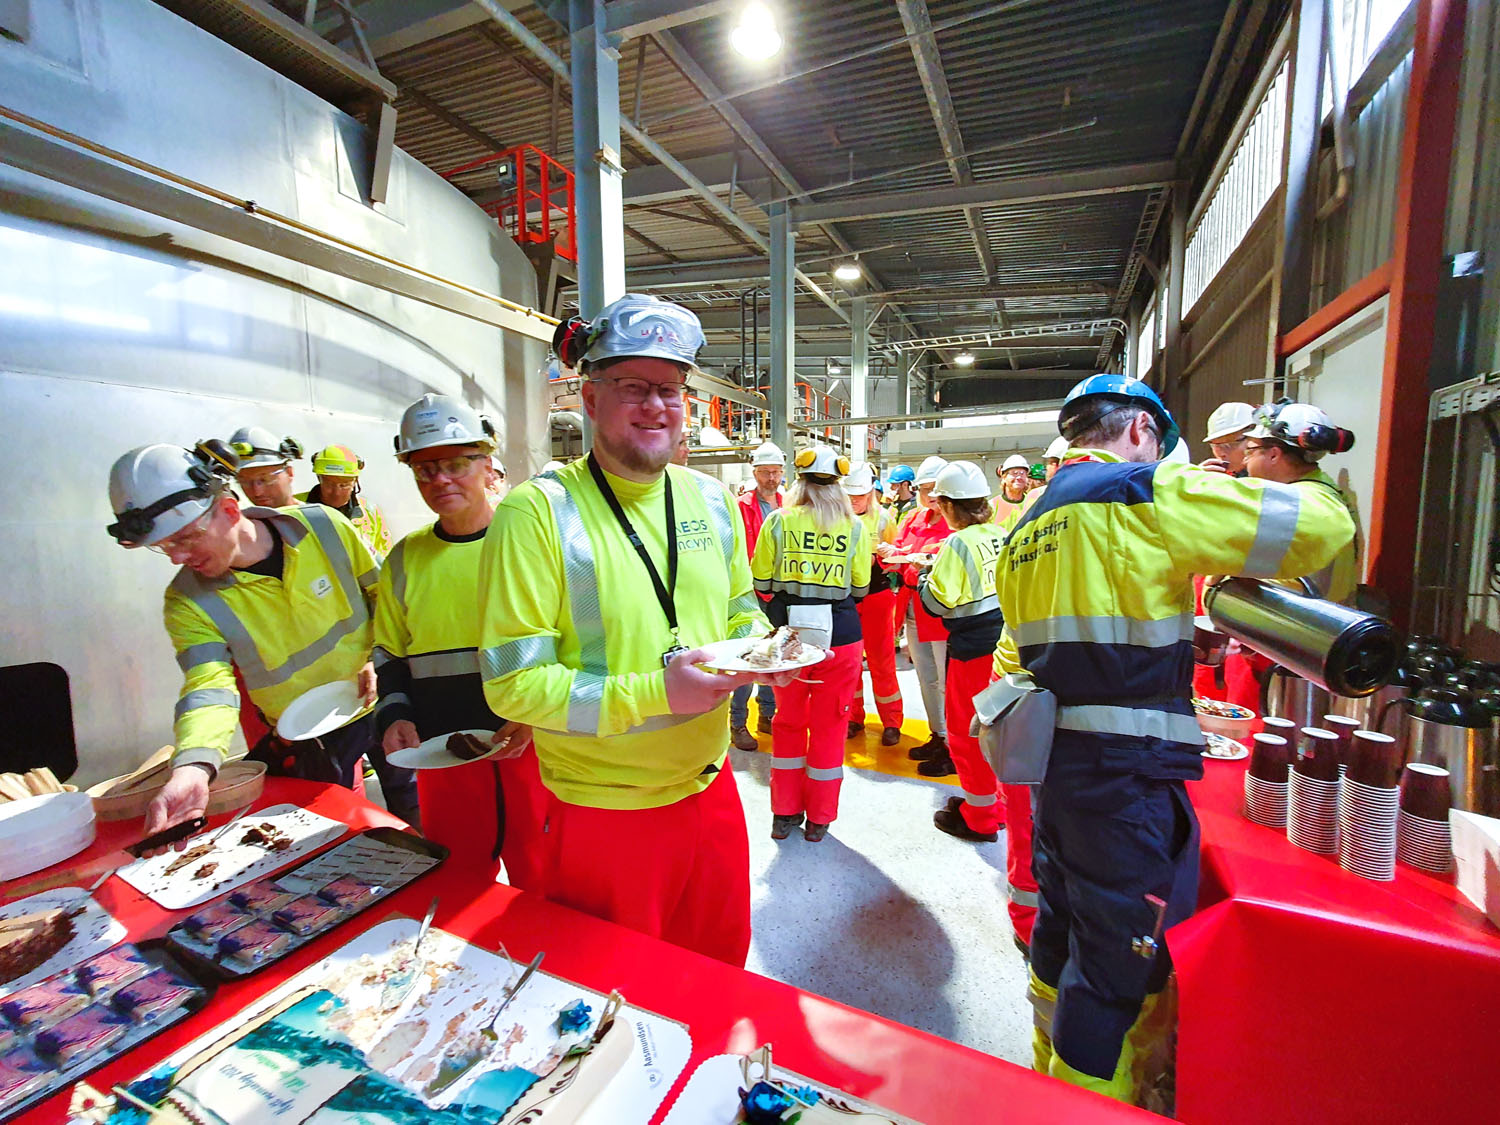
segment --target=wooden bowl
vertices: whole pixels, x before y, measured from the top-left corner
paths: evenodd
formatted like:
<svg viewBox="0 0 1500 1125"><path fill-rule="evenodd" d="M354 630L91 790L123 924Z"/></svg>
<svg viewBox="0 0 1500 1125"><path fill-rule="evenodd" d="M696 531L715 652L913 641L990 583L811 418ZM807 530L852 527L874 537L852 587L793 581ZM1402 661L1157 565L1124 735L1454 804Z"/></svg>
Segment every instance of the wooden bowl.
<svg viewBox="0 0 1500 1125"><path fill-rule="evenodd" d="M143 816L150 803L165 785L171 773L170 755L159 752L134 773L99 783L87 790L93 801L96 819L106 821L125 820ZM211 816L242 807L258 798L263 790L266 772L265 763L240 760L228 763L221 768L210 787L210 799L206 814Z"/></svg>

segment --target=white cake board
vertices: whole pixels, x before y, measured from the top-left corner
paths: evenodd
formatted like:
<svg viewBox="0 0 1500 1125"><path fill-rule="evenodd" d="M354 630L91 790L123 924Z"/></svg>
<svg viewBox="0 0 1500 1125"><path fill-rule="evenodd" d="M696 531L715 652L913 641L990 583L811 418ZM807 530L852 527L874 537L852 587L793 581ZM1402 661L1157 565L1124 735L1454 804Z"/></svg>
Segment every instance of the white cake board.
<svg viewBox="0 0 1500 1125"><path fill-rule="evenodd" d="M126 927L118 921L81 887L69 886L41 892L0 906L0 921L35 912L58 908L68 909L83 905L83 912L72 920L74 936L57 952L35 969L0 986L0 997L29 986L107 950L124 939L127 933Z"/></svg>
<svg viewBox="0 0 1500 1125"><path fill-rule="evenodd" d="M248 813L218 838L212 850L168 875L167 870L183 854L172 849L162 855L135 861L117 871L118 876L167 910L180 910L194 907L277 870L344 836L350 829L344 824L292 804L281 804ZM239 843L249 829L268 822L292 839L286 850L270 851L261 846ZM219 824L186 841L187 851L212 839L225 826ZM217 864L210 876L199 879L193 874L208 862Z"/></svg>

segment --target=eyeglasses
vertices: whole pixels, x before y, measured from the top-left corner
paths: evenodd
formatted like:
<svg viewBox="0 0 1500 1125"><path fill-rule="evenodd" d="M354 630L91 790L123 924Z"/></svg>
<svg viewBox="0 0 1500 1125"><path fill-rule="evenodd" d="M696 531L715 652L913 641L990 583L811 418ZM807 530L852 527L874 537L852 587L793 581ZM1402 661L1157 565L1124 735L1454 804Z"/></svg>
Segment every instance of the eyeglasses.
<svg viewBox="0 0 1500 1125"><path fill-rule="evenodd" d="M430 483L442 475L454 480L465 478L472 470L475 462L488 459L488 454L474 454L449 457L412 463L410 467L418 483Z"/></svg>
<svg viewBox="0 0 1500 1125"><path fill-rule="evenodd" d="M1246 447L1247 439L1244 435L1236 438L1211 441L1208 443L1211 449L1217 450L1222 449L1230 449Z"/></svg>
<svg viewBox="0 0 1500 1125"><path fill-rule="evenodd" d="M248 488L271 483L277 476L287 474L291 471L288 466L281 465L254 476L246 475L256 470L242 471L238 476L238 482L243 486Z"/></svg>
<svg viewBox="0 0 1500 1125"><path fill-rule="evenodd" d="M615 378L601 376L590 379L591 382L606 382L612 384L620 398L625 404L636 405L643 404L654 390L664 406L679 406L687 390L687 382L673 381L655 383L644 380L631 378Z"/></svg>
<svg viewBox="0 0 1500 1125"><path fill-rule="evenodd" d="M1259 443L1253 443L1246 442L1244 446L1244 453L1247 458L1252 454L1265 451L1269 446Z"/></svg>
<svg viewBox="0 0 1500 1125"><path fill-rule="evenodd" d="M207 535L212 521L219 508L216 503L204 513L176 532L155 543L148 545L150 550L165 555L186 553L194 549Z"/></svg>

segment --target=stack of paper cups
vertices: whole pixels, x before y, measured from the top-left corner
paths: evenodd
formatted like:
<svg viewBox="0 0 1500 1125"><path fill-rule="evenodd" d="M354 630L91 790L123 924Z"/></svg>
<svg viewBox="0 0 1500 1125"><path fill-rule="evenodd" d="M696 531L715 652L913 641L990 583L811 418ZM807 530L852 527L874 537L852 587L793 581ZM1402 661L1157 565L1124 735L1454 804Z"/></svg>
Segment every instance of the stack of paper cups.
<svg viewBox="0 0 1500 1125"><path fill-rule="evenodd" d="M1252 738L1249 768L1245 776L1245 799L1244 816L1253 822L1278 829L1286 827L1288 802L1288 776L1292 751L1287 739L1271 734L1257 733Z"/></svg>

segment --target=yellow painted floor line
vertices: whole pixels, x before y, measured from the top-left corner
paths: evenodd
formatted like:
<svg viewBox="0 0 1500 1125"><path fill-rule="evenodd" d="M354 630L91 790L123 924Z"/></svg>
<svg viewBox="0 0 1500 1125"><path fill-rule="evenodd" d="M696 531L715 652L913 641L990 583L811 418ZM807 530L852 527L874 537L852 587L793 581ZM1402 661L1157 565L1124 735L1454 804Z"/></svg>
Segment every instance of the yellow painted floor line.
<svg viewBox="0 0 1500 1125"><path fill-rule="evenodd" d="M912 719L903 723L901 739L893 746L881 746L880 739L882 728L878 715L868 714L863 738L852 738L846 742L845 765L851 768L926 781L933 781L957 787L958 777L952 774L941 778L927 778L918 772L919 762L907 758L907 751L912 747L925 743L931 735L926 721ZM758 703L752 693L752 710L747 727L757 738L761 752L772 753L771 735L758 733Z"/></svg>

